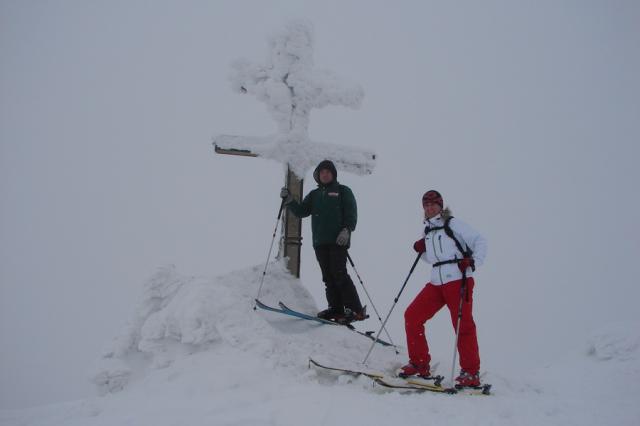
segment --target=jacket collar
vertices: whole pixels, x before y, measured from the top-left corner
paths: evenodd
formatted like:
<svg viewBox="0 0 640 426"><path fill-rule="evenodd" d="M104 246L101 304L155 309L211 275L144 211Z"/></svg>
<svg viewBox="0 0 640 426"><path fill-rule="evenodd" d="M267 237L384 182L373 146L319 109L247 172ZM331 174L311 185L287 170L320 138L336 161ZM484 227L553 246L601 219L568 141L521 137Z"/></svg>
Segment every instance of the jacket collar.
<svg viewBox="0 0 640 426"><path fill-rule="evenodd" d="M430 219L425 218L423 222L425 225L434 226L442 226L444 222L441 214L439 214Z"/></svg>

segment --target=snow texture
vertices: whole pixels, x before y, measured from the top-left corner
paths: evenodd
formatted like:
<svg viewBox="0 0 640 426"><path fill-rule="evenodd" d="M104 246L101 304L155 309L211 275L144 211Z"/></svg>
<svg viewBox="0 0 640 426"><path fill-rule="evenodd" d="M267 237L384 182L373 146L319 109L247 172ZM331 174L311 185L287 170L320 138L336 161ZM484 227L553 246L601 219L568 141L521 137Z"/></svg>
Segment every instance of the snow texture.
<svg viewBox="0 0 640 426"><path fill-rule="evenodd" d="M112 426L117 425L322 425L339 423L343 418L358 419L359 424L377 425L400 424L425 424L425 417L434 424L497 425L599 425L603 424L638 425L640 410L637 402L640 391L640 324L612 324L594 332L585 352L578 350L565 361L539 368L523 366L520 377L506 377L497 372L487 372L482 379L493 384L493 395L488 397L400 392L373 385L369 379L309 368L308 357L329 365L381 371L391 374L406 360L406 353L395 354L392 348L376 346L368 366L360 365L371 341L342 327L319 324L253 308L253 303L262 273L262 265L212 279L180 275L172 265L159 269L146 283L143 298L123 333L99 362L93 378L102 395L89 399L29 409L0 411L0 425ZM288 274L282 260L269 264L261 298L267 305L276 306L279 300L301 311L313 313L319 308L300 281ZM446 360L440 360L439 373L446 374ZM402 343L402 336L393 336L397 343Z"/></svg>
<svg viewBox="0 0 640 426"><path fill-rule="evenodd" d="M331 105L339 105L359 109L365 92L359 85L345 82L330 71L314 68L313 55L314 37L312 24L304 20L291 20L283 30L274 34L268 39L269 53L264 65L259 65L244 59L238 59L233 63L230 78L233 89L239 93L251 94L264 103L277 124L277 133L274 137L261 138L220 136L214 139L215 143L223 148L247 149L261 156L287 164L298 177L303 178L309 169L325 159L330 159L341 163L338 168L359 174L371 173L375 162L375 153L351 148L341 148L334 145L311 142L308 135L308 129L311 110Z"/></svg>
<svg viewBox="0 0 640 426"><path fill-rule="evenodd" d="M306 139L311 108L321 108L328 105L340 105L357 108L361 105L364 92L360 86L344 83L330 71L314 69L313 56L314 37L312 23L302 20L292 20L286 24L285 29L272 35L269 39L269 54L265 65L254 64L245 59L236 60L232 65L234 71L230 77L233 89L241 93L249 93L266 103L270 113L277 123L280 134L289 135L298 141Z"/></svg>
<svg viewBox="0 0 640 426"><path fill-rule="evenodd" d="M282 335L264 322L263 318L252 311L261 272L259 267L213 280L178 275L173 265L159 269L146 283L143 301L122 335L115 339L113 349L106 352L93 378L101 394L122 391L133 378L146 375L150 371L170 367L177 359L205 351L214 351L223 346L229 346L243 351L256 350L272 360L277 364L288 366L307 359L311 352L331 352L330 348L324 346L320 341L301 339L295 347L287 350L285 358L280 358L276 345L290 346L290 341L282 342ZM261 300L268 305L276 306L282 301L303 312L315 313L318 309L309 294L299 281L291 277L282 262L274 262L265 280ZM343 348L358 347L358 355L370 341L342 328L339 333ZM295 319L294 324L302 328L297 332L310 328L317 329L317 324L302 324ZM291 319L277 315L275 324L292 323ZM340 360L346 362L360 357L354 353L347 357Z"/></svg>
<svg viewBox="0 0 640 426"><path fill-rule="evenodd" d="M326 159L333 161L337 169L359 175L371 174L375 166L376 154L372 151L356 148L312 141L295 142L288 140L286 136L258 137L246 137L226 135L220 135L215 138L214 142L219 148L228 149L246 150L256 154L260 157L269 159L288 165L297 176L304 177L308 171L313 169L322 161Z"/></svg>
<svg viewBox="0 0 640 426"><path fill-rule="evenodd" d="M631 327L635 327L635 330L640 330L640 324L615 323L611 323L594 332L588 344L588 348L587 353L596 359L602 361L638 361L640 354L640 332L633 334L629 334L627 330Z"/></svg>

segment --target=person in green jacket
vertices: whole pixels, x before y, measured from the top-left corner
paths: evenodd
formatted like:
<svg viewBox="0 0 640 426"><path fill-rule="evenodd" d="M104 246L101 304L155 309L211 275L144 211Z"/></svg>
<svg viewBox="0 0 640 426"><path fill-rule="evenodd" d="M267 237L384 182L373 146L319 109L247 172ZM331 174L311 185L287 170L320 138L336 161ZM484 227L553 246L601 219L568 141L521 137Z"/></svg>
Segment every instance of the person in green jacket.
<svg viewBox="0 0 640 426"><path fill-rule="evenodd" d="M347 271L347 250L350 246L351 233L355 230L357 219L357 207L355 198L350 188L337 182L337 171L332 161L324 160L318 165L313 174L318 187L310 192L301 203L296 202L286 187L281 189L281 195L288 210L299 218L312 216L312 236L315 253L322 272L322 279L325 284L328 308L318 313L318 317L344 323L367 319L366 307L363 308L353 282Z"/></svg>

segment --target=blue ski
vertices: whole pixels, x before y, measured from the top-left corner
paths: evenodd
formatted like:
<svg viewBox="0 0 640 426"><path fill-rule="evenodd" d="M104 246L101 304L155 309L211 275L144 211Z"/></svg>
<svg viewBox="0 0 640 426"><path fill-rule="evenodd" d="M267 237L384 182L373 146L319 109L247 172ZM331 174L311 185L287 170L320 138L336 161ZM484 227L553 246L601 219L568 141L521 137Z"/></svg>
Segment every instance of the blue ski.
<svg viewBox="0 0 640 426"><path fill-rule="evenodd" d="M339 326L343 326L363 336L375 341L375 337L370 333L362 332L358 330L351 324L341 324L333 321L327 320L314 316L296 311L288 307L281 302L279 302L280 309L269 306L256 299L256 306L262 309L287 315L328 325ZM384 346L392 346L390 343L380 339L376 342Z"/></svg>
<svg viewBox="0 0 640 426"><path fill-rule="evenodd" d="M314 316L302 313L289 308L283 302L279 302L279 305L283 312L293 316L325 324L340 325L344 325L351 329L354 329L352 325L348 324L340 324L334 321L328 320Z"/></svg>
<svg viewBox="0 0 640 426"><path fill-rule="evenodd" d="M260 300L256 299L255 298L256 306L259 307L264 310L281 313L284 313L282 309L269 306L261 302Z"/></svg>

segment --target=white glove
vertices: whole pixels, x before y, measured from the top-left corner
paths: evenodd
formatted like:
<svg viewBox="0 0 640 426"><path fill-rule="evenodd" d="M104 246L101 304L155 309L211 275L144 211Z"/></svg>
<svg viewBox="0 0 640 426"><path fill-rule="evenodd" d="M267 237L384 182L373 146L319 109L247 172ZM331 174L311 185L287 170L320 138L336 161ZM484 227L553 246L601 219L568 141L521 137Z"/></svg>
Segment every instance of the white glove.
<svg viewBox="0 0 640 426"><path fill-rule="evenodd" d="M348 228L343 228L338 235L336 240L336 244L339 246L344 246L348 245L350 237L350 232Z"/></svg>
<svg viewBox="0 0 640 426"><path fill-rule="evenodd" d="M286 205L292 202L293 201L293 197L290 192L286 187L284 187L281 189L280 196L283 200L284 204Z"/></svg>

